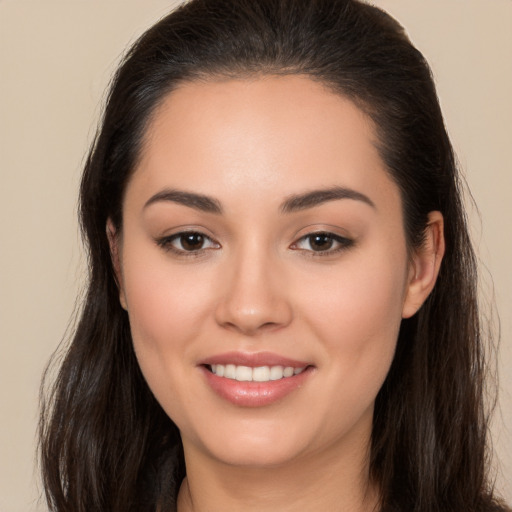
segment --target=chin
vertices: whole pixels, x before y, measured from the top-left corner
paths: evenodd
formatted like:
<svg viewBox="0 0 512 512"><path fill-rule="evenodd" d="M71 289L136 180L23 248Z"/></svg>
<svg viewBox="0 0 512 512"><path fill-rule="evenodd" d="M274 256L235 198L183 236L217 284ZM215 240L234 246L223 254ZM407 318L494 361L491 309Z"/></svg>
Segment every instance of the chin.
<svg viewBox="0 0 512 512"><path fill-rule="evenodd" d="M217 424L218 430L198 433L194 444L210 457L228 465L244 467L260 468L282 466L307 456L310 452L319 450L318 441L324 437L317 425L312 425L313 428L305 428L304 422L295 425L291 422L259 421L253 417L253 420L241 421L236 427Z"/></svg>
<svg viewBox="0 0 512 512"><path fill-rule="evenodd" d="M212 454L221 462L228 465L255 469L284 466L296 459L299 455L296 447L285 447L272 443L253 442L255 443L231 443L220 450L212 450Z"/></svg>

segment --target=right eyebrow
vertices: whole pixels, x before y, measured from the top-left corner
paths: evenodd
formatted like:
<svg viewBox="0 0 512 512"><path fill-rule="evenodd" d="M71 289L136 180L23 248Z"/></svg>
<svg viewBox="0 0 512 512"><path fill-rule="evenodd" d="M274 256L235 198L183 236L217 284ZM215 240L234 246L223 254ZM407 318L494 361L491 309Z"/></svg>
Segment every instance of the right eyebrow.
<svg viewBox="0 0 512 512"><path fill-rule="evenodd" d="M153 204L160 202L172 202L205 212L222 215L222 208L219 201L211 197L205 195L174 189L164 189L151 197L144 205L144 209Z"/></svg>

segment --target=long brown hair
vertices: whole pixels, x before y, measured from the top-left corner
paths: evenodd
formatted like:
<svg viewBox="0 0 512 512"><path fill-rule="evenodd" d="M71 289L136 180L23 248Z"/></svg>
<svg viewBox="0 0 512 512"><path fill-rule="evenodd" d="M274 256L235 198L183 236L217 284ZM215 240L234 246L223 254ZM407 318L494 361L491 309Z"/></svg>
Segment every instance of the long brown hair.
<svg viewBox="0 0 512 512"><path fill-rule="evenodd" d="M376 399L370 461L371 478L380 486L382 511L453 512L507 510L495 499L488 473L487 428L489 419L484 407L484 344L477 303L475 258L468 235L456 162L444 124L430 70L421 53L411 44L400 25L383 11L356 0L191 0L147 31L131 48L114 77L99 130L86 162L80 192L80 219L89 259L89 285L78 323L55 382L43 394L40 428L42 472L48 505L53 512L148 511L172 509L175 494L186 472L178 429L155 400L140 371L133 350L127 314L121 307L106 234L107 218L112 219L117 230L122 230L122 200L126 184L137 163L145 129L156 107L178 84L211 76L240 77L261 74L304 74L352 100L373 119L378 131L380 155L401 192L407 241L411 249L421 243L429 211L440 210L445 218L446 253L435 289L417 315L402 322L395 358L385 382Z"/></svg>

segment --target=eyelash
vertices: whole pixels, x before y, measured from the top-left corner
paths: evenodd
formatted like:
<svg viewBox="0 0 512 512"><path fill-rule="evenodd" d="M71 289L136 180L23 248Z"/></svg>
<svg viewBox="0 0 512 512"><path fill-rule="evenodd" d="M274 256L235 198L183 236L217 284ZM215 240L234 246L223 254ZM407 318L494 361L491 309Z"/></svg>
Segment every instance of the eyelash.
<svg viewBox="0 0 512 512"><path fill-rule="evenodd" d="M180 256L189 257L195 257L200 256L207 250L214 248L218 248L221 246L210 237L198 231L183 231L169 236L163 237L157 240L157 245L167 251L172 252ZM201 247L198 249L188 250L183 247L183 243L186 236L194 236L201 237L203 241L210 243L211 247ZM181 246L181 248L172 245L177 240Z"/></svg>
<svg viewBox="0 0 512 512"><path fill-rule="evenodd" d="M292 246L293 249L307 252L312 257L323 257L330 256L348 249L354 245L354 240L326 231L318 231L316 232L308 233L295 242ZM313 237L323 237L333 244L337 244L337 247L333 249L331 245L327 250L320 251L316 251L312 249L302 248L298 247L300 243L308 241L310 248Z"/></svg>
<svg viewBox="0 0 512 512"><path fill-rule="evenodd" d="M197 257L203 255L206 250L221 248L220 245L211 238L203 233L198 231L183 231L172 235L160 238L156 240L157 245L167 251L172 252L179 256L186 257ZM292 250L299 250L309 254L312 257L326 257L343 251L348 249L354 245L354 240L326 231L316 231L303 236L291 245ZM193 236L199 237L206 243L210 244L209 248L203 246L198 249L186 250L183 245L184 239ZM324 237L325 241L331 242L331 247L325 250L314 251L311 247L313 237ZM299 247L303 242L308 242L310 248ZM181 247L176 247L173 243L177 241ZM332 248L332 244L337 244L336 248Z"/></svg>

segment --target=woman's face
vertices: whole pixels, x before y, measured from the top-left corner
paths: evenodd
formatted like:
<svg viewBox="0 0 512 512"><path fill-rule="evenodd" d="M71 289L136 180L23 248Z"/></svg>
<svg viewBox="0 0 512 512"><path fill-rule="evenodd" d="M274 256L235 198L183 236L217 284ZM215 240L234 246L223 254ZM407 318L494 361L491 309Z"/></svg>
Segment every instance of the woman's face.
<svg viewBox="0 0 512 512"><path fill-rule="evenodd" d="M170 94L156 112L148 130L141 159L127 187L123 208L123 227L117 245L121 300L129 315L135 350L143 373L156 398L181 431L186 453L195 452L227 463L258 466L274 465L320 453L334 454L367 445L370 437L374 400L386 376L393 357L401 319L418 309L413 289L417 271L409 259L403 229L400 192L387 173L377 151L372 123L353 103L305 77L291 76L185 84Z"/></svg>

